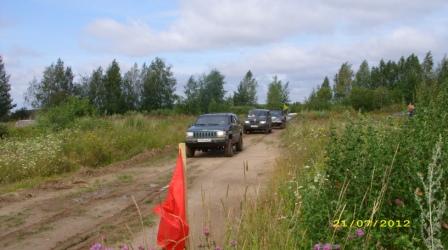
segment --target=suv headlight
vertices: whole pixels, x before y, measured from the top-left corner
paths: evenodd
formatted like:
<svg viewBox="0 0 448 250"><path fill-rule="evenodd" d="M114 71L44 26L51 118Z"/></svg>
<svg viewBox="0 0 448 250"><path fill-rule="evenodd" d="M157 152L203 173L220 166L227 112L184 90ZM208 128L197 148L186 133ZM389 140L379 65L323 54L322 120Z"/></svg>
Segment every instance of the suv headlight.
<svg viewBox="0 0 448 250"><path fill-rule="evenodd" d="M217 131L217 137L224 137L226 135L225 131Z"/></svg>
<svg viewBox="0 0 448 250"><path fill-rule="evenodd" d="M187 132L186 133L186 137L189 137L190 138L194 136L194 133L189 131Z"/></svg>
<svg viewBox="0 0 448 250"><path fill-rule="evenodd" d="M250 122L246 120L244 123L247 124L251 123Z"/></svg>
<svg viewBox="0 0 448 250"><path fill-rule="evenodd" d="M260 121L260 124L265 124L267 122L265 121Z"/></svg>

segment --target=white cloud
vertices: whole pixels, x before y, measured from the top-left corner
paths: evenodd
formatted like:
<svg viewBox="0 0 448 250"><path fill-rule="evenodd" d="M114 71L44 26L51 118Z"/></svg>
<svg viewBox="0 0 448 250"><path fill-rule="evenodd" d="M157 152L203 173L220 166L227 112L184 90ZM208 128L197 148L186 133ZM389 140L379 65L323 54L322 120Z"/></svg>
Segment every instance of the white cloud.
<svg viewBox="0 0 448 250"><path fill-rule="evenodd" d="M303 34L327 34L338 31L342 27L349 32L357 33L362 32L369 32L376 27L393 22L415 21L416 16L422 19L441 6L447 6L443 0L424 1L414 0L403 1L395 0L360 1L356 0L333 1L327 0L316 1L308 0L301 1L289 0L278 1L262 0L248 0L244 1L224 0L185 0L181 2L178 17L166 30L157 31L143 22L136 20L121 22L109 18L97 19L87 26L82 41L83 46L92 50L97 50L135 56L142 56L158 52L163 52L201 50L228 47L260 45L278 42L293 36Z"/></svg>

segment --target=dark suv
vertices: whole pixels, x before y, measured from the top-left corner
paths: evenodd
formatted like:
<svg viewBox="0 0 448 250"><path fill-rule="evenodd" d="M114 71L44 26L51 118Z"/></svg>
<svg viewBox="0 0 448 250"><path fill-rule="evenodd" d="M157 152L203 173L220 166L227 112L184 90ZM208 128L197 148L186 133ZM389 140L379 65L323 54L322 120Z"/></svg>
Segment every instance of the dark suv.
<svg viewBox="0 0 448 250"><path fill-rule="evenodd" d="M250 111L244 124L244 129L246 133L248 133L252 131L262 131L266 133L270 133L272 130L272 120L270 110L264 109L255 109Z"/></svg>
<svg viewBox="0 0 448 250"><path fill-rule="evenodd" d="M234 151L233 149L235 145L237 151L242 151L243 147L243 132L242 127L236 115L232 113L216 113L214 114L206 114L199 116L195 123L186 131L186 151L187 157L194 157L195 151L200 150L204 152L215 149L223 150L226 156L233 156Z"/></svg>
<svg viewBox="0 0 448 250"><path fill-rule="evenodd" d="M272 120L273 127L277 127L284 128L286 127L286 116L282 110L271 110Z"/></svg>

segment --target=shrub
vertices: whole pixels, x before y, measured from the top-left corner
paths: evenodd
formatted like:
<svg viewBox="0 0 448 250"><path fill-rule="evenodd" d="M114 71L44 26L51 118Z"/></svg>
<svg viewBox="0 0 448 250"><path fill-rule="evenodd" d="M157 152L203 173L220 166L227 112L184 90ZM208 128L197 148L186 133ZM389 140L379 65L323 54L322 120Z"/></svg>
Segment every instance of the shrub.
<svg viewBox="0 0 448 250"><path fill-rule="evenodd" d="M89 104L88 100L70 97L66 102L57 106L46 109L41 112L38 117L38 123L39 127L44 128L48 128L52 130L59 130L70 127L74 123L75 119L83 116L87 116L95 114L94 108Z"/></svg>

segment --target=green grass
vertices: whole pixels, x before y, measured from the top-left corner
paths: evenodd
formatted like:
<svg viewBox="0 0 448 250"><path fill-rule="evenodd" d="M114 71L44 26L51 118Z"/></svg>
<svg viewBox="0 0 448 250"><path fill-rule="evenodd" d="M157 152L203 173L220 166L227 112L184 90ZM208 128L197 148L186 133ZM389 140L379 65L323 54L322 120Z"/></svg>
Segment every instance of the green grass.
<svg viewBox="0 0 448 250"><path fill-rule="evenodd" d="M96 168L102 167L118 161L125 160L145 151L160 150L169 145L175 145L183 140L186 127L192 122L193 117L187 116L146 116L136 113L128 115L118 115L104 118L86 117L75 120L71 127L63 130L45 130L40 127L14 128L10 127L9 136L5 139L0 140L0 191L5 185L9 185L9 189L32 186L50 176L55 176L75 171L81 167Z"/></svg>

